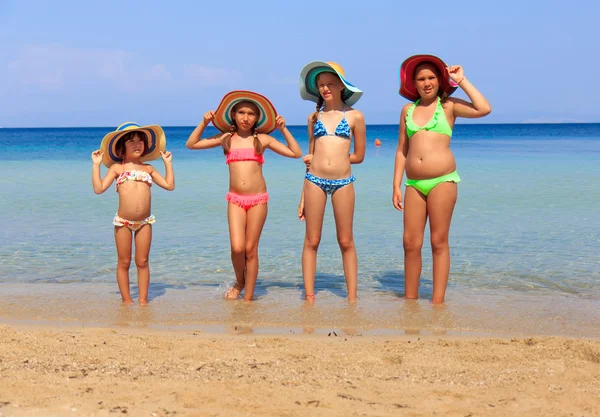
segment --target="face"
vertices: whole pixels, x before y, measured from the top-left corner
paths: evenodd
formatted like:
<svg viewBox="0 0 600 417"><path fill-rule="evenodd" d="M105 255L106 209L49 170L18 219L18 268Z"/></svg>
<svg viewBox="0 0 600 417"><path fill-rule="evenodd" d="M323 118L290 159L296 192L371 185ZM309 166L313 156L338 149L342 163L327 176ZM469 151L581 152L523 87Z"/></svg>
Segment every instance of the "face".
<svg viewBox="0 0 600 417"><path fill-rule="evenodd" d="M145 150L145 142L143 134L136 132L133 137L125 142L125 157L134 157L138 158L142 156Z"/></svg>
<svg viewBox="0 0 600 417"><path fill-rule="evenodd" d="M422 64L417 67L415 73L415 84L417 91L422 98L432 98L437 96L439 88L439 79L435 70L435 67L431 64Z"/></svg>
<svg viewBox="0 0 600 417"><path fill-rule="evenodd" d="M341 94L344 88L343 83L337 75L330 73L321 73L317 78L316 82L318 90L321 96L326 101L341 97Z"/></svg>
<svg viewBox="0 0 600 417"><path fill-rule="evenodd" d="M259 115L258 109L253 105L249 103L243 103L234 109L233 117L238 127L244 130L249 130L257 123Z"/></svg>

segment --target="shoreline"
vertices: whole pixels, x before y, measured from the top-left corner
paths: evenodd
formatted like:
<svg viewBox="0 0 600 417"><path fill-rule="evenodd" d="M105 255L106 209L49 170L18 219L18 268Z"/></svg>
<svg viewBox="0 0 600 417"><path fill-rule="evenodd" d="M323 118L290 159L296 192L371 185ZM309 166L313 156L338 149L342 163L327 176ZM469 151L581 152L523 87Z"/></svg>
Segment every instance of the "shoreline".
<svg viewBox="0 0 600 417"><path fill-rule="evenodd" d="M427 299L405 300L392 293L373 293L354 304L348 304L343 296L325 291L321 292L316 304L306 304L301 298L301 291L295 288L272 289L251 303L240 301L226 301L221 297L227 286L175 285L164 285L150 291L150 304L146 307L122 305L115 284L102 283L38 284L0 284L0 323L60 326L73 328L94 327L156 329L172 331L186 331L198 329L211 334L236 332L235 326L250 334L286 335L304 333L324 334L334 331L339 334L374 336L435 335L485 337L561 337L582 338L597 337L600 315L596 300L572 296L544 297L537 294L517 293L499 296L480 292L453 294L445 305L434 305Z"/></svg>

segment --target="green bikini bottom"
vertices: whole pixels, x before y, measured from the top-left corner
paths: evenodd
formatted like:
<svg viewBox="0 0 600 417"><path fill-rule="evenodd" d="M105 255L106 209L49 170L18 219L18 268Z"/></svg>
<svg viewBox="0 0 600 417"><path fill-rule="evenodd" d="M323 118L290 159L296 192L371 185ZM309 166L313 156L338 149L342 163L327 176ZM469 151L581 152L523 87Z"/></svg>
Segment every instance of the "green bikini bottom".
<svg viewBox="0 0 600 417"><path fill-rule="evenodd" d="M450 173L436 178L416 180L407 179L405 185L409 186L414 188L426 196L431 192L431 190L441 183L446 182L452 182L457 183L461 181L461 180L456 170Z"/></svg>

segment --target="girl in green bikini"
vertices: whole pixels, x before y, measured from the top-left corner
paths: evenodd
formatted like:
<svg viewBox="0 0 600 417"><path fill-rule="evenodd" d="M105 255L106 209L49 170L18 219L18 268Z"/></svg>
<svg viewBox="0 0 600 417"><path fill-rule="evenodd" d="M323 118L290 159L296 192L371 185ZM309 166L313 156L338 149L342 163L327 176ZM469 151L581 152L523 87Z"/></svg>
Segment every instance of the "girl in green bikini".
<svg viewBox="0 0 600 417"><path fill-rule="evenodd" d="M491 107L485 98L465 77L461 66L446 66L442 60L432 55L416 55L405 60L400 71L400 94L412 102L403 107L401 113L398 145L395 160L392 201L395 208L404 212L404 229L405 299L417 299L422 265L421 250L423 243L425 225L429 217L433 263L433 303L443 303L450 270L450 255L448 239L451 220L457 197L457 184L460 180L453 155L449 146L456 117L475 118L483 117L491 112ZM464 90L471 102L449 97L459 86ZM401 184L404 170L407 176L404 203L402 201Z"/></svg>

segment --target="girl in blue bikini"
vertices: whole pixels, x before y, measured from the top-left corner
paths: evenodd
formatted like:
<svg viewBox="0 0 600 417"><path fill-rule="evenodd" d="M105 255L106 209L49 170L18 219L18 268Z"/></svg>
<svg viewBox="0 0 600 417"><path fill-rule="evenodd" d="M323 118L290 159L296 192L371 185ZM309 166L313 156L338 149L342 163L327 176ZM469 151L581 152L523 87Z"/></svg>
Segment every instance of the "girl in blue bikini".
<svg viewBox="0 0 600 417"><path fill-rule="evenodd" d="M306 231L302 257L302 266L306 301L315 302L314 282L316 271L317 253L321 237L324 213L328 194L331 198L336 225L338 242L342 253L344 272L348 290L348 300L354 302L357 296L357 280L358 266L353 234L353 223L355 196L353 183L355 179L351 172L351 164L361 163L364 159L366 143L366 129L363 113L350 107L362 96L362 91L350 84L344 77L344 70L336 63L318 61L306 65L301 73L299 85L302 98L316 102L316 110L308 118L309 154L304 159L307 166L303 191L298 211L299 218L306 221ZM354 144L352 153L352 140Z"/></svg>
<svg viewBox="0 0 600 417"><path fill-rule="evenodd" d="M404 212L404 231L405 297L409 299L417 299L422 265L421 251L426 223L429 217L433 265L433 303L443 303L450 270L450 255L448 239L451 220L457 197L457 183L461 181L456 170L456 163L449 146L456 117L475 118L483 117L491 112L491 107L485 98L465 77L461 66L447 67L441 59L431 55L416 55L405 60L400 71L401 85L400 94L412 102L403 107L400 118L399 140L396 155L393 182L393 194L392 201L395 208ZM472 102L449 97L459 85ZM405 170L407 178L403 205L402 200L401 182Z"/></svg>

